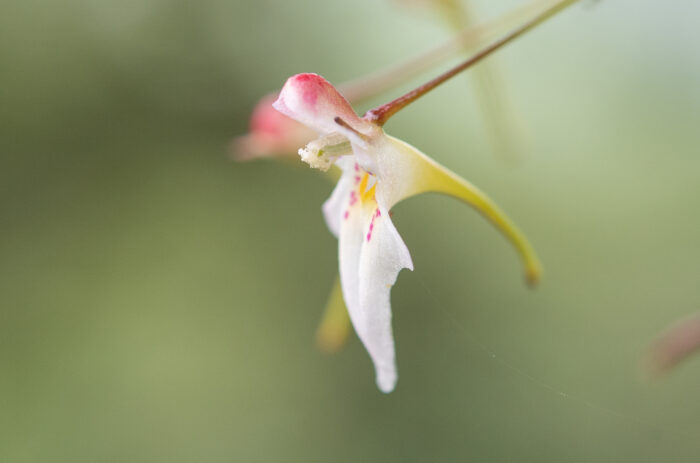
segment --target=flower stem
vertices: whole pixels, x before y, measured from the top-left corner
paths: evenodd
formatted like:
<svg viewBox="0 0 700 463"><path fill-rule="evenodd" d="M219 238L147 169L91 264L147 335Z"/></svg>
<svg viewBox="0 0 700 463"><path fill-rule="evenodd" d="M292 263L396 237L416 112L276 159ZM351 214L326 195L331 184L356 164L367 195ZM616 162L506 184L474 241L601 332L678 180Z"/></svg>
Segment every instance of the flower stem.
<svg viewBox="0 0 700 463"><path fill-rule="evenodd" d="M404 62L391 66L373 73L339 85L338 89L348 100L354 103L373 97L433 68L459 52L479 46L483 46L485 42L520 21L522 17L532 14L532 9L542 9L541 3L552 3L548 2L537 1L515 9L496 18L475 26L471 26L461 29L456 35L446 42Z"/></svg>
<svg viewBox="0 0 700 463"><path fill-rule="evenodd" d="M460 64L432 80L397 98L390 102L367 111L364 118L378 125L382 126L396 113L428 92L477 63L494 52L531 30L554 15L577 1L578 0L561 0L503 37L488 45Z"/></svg>

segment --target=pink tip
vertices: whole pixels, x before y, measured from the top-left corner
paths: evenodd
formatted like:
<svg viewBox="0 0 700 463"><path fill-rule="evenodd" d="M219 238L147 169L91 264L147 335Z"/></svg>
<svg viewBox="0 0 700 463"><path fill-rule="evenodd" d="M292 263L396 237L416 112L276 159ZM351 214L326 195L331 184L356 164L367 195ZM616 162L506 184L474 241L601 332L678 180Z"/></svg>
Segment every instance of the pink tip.
<svg viewBox="0 0 700 463"><path fill-rule="evenodd" d="M329 84L322 78L315 74L300 74L293 77L293 82L299 89L303 97L305 103L310 107L315 107L317 102L318 97L324 90L325 84Z"/></svg>
<svg viewBox="0 0 700 463"><path fill-rule="evenodd" d="M363 131L370 124L358 117L347 100L341 95L335 87L322 77L316 74L307 73L295 75L289 78L282 89L278 98L273 105L278 111L322 133L330 133L338 130L338 126L335 121L335 117L340 117L357 130Z"/></svg>

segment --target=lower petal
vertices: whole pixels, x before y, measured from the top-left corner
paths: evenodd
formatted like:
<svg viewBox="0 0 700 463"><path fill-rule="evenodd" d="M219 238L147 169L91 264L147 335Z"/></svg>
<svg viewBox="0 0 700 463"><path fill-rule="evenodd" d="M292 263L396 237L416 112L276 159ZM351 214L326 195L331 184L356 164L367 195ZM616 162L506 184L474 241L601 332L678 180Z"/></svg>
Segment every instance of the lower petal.
<svg viewBox="0 0 700 463"><path fill-rule="evenodd" d="M414 269L409 252L388 216L388 211L377 208L357 207L344 222L339 236L339 253L342 288L349 314L355 330L368 352L374 364L377 384L380 390L387 393L394 389L397 379L394 344L391 321L390 291L401 269L405 268Z"/></svg>

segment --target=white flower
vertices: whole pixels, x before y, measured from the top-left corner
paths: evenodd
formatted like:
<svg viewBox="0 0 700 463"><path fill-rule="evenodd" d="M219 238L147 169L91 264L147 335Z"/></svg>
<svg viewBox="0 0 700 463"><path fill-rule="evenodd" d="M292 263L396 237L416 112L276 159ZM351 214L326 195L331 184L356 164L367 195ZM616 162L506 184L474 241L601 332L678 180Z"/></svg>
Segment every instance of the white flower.
<svg viewBox="0 0 700 463"><path fill-rule="evenodd" d="M274 106L280 112L319 132L322 136L300 151L301 157L313 167L326 169L333 163L342 169L342 174L331 196L322 207L329 230L339 239L339 268L343 295L354 329L367 350L375 366L377 386L384 392L392 392L398 379L391 322L390 291L401 269L414 269L408 249L392 223L389 211L396 203L410 196L429 191L447 194L472 205L491 221L511 240L524 258L528 282L536 281L540 273L539 264L528 242L490 200L477 188L406 143L388 135L370 117L360 118L341 94L326 80L315 74L299 74L288 79Z"/></svg>

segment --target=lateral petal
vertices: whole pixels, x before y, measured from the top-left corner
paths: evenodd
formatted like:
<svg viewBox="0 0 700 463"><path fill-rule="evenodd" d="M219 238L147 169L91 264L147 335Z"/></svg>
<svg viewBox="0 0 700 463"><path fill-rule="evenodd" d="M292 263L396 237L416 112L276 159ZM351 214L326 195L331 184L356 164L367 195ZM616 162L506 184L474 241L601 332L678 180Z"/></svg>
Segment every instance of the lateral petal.
<svg viewBox="0 0 700 463"><path fill-rule="evenodd" d="M348 312L355 330L368 352L374 364L377 384L380 390L387 393L394 389L397 379L394 344L391 321L390 291L401 269L406 268L413 269L413 265L407 248L390 220L387 210L378 206L373 202L375 206L360 205L351 209L349 214L342 224L339 239L339 254L341 283Z"/></svg>
<svg viewBox="0 0 700 463"><path fill-rule="evenodd" d="M530 285L536 283L541 275L541 267L538 259L528 240L491 199L478 188L424 154L414 147L396 138L386 135L377 139L374 146L378 177L377 200L386 207L390 208L403 199L425 192L433 192L442 193L457 198L475 208L505 235L520 254L524 264L526 280Z"/></svg>

